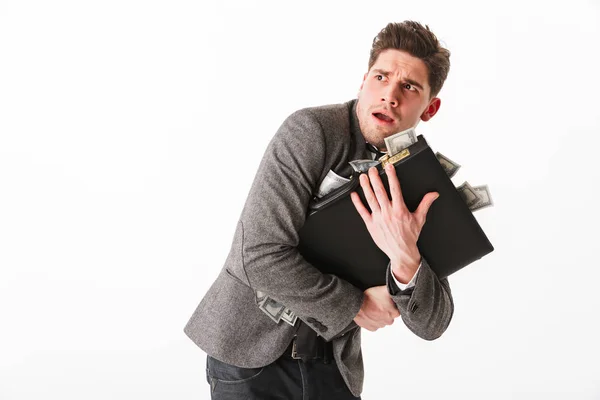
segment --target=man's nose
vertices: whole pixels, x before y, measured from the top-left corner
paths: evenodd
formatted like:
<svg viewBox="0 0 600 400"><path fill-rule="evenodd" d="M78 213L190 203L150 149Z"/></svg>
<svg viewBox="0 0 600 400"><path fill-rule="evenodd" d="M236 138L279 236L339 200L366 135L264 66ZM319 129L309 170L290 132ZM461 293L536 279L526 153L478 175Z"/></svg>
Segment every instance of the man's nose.
<svg viewBox="0 0 600 400"><path fill-rule="evenodd" d="M398 88L394 86L389 86L391 87L386 88L383 94L382 93L381 101L385 103L385 102L389 103L391 107L397 107L399 104L399 93Z"/></svg>

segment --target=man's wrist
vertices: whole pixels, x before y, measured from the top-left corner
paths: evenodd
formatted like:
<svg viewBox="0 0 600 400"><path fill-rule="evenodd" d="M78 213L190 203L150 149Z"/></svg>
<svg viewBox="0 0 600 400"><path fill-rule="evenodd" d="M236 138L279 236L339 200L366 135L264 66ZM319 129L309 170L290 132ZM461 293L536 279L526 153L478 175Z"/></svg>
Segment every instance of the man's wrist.
<svg viewBox="0 0 600 400"><path fill-rule="evenodd" d="M421 260L420 256L417 261L409 264L405 263L399 263L391 262L391 270L394 277L397 281L403 284L407 284L411 281L420 266Z"/></svg>

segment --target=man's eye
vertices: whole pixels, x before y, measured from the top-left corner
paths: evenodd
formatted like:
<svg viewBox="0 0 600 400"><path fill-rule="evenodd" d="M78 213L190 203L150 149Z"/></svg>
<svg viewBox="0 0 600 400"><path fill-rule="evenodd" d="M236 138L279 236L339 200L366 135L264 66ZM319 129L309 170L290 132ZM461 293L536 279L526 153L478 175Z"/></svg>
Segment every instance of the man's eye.
<svg viewBox="0 0 600 400"><path fill-rule="evenodd" d="M404 83L404 88L412 91L413 89L414 91L414 87L410 84L406 83L405 85Z"/></svg>
<svg viewBox="0 0 600 400"><path fill-rule="evenodd" d="M381 81L382 79L383 81L383 76L381 75L376 75L376 79Z"/></svg>

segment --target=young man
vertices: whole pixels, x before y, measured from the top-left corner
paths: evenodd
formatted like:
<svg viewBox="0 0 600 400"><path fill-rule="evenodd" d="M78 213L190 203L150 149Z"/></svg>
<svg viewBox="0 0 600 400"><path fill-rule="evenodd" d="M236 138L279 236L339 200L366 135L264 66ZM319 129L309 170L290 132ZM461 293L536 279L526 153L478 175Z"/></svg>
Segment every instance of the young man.
<svg viewBox="0 0 600 400"><path fill-rule="evenodd" d="M427 213L438 193L427 194L415 212L410 214L403 202L400 187L393 168L388 170L392 199L388 198L374 168L360 178L371 213L354 193L352 199L375 242L390 258L386 285L362 291L336 276L324 274L303 259L297 249L299 232L305 220L308 204L327 175L349 176L352 171L348 161L373 157L369 149L385 151L384 138L433 118L441 105L437 96L448 74L450 53L441 46L433 33L418 22L389 23L374 39L367 72L364 76L357 99L341 104L307 108L295 112L286 119L270 143L261 162L236 229L230 253L221 272L183 330L207 355L207 376L213 399L356 399L362 391L363 367L360 340L361 327L373 331L392 324L397 315L418 336L428 340L436 339L446 330L454 311L448 279L439 280L419 253L416 243ZM258 297L265 294L298 316L294 324L276 323L258 307Z"/></svg>

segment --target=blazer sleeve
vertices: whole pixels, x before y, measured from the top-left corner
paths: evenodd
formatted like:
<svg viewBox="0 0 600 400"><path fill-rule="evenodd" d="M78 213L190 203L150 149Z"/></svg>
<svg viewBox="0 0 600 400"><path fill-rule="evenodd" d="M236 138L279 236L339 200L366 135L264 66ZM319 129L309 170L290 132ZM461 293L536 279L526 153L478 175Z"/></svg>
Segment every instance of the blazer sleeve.
<svg viewBox="0 0 600 400"><path fill-rule="evenodd" d="M393 279L390 265L388 265L386 282L390 295L397 306L404 323L416 335L426 340L433 340L439 338L445 331L449 325L454 311L454 305L449 283L447 278L439 279L422 256L422 264L416 276L415 286L403 291L398 288Z"/></svg>
<svg viewBox="0 0 600 400"><path fill-rule="evenodd" d="M309 203L322 177L328 155L326 139L319 121L309 110L303 109L292 114L283 123L269 144L260 164L241 215L242 243L242 264L249 284L253 289L262 291L291 310L326 340L330 340L354 326L353 321L363 301L363 292L348 282L334 275L322 273L303 258L297 249L299 242L299 232L304 223Z"/></svg>

